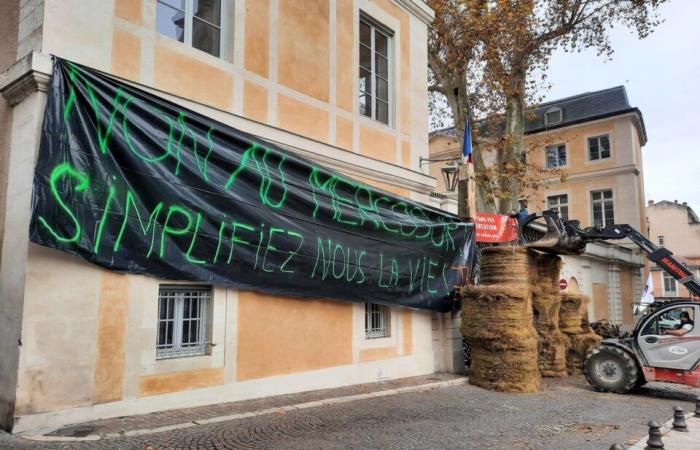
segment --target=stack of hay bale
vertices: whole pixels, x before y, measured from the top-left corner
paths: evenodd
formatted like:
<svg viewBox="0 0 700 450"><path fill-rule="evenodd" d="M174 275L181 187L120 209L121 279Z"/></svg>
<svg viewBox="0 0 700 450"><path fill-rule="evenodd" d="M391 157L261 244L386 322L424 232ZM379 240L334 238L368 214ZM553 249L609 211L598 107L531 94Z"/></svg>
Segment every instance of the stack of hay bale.
<svg viewBox="0 0 700 450"><path fill-rule="evenodd" d="M532 305L529 280L530 265L528 252L521 248L509 247L490 247L482 249L481 268L481 285L477 287L466 287L462 292L462 333L471 347L472 363L470 369L470 383L489 389L510 392L535 392L539 390L540 380L537 355L538 350L537 335L533 326Z"/></svg>
<svg viewBox="0 0 700 450"><path fill-rule="evenodd" d="M566 357L569 340L559 329L559 320L561 301L558 283L562 262L560 256L543 254L531 255L533 271L532 276L532 283L534 326L538 334L539 367L541 375L545 377L563 377L567 375Z"/></svg>
<svg viewBox="0 0 700 450"><path fill-rule="evenodd" d="M581 373L582 365L584 359L588 351L593 347L601 343L602 338L591 330L589 323L587 311L588 299L584 294L563 293L562 296L559 323L560 329L567 337L569 341L569 347L567 353L567 370L570 375Z"/></svg>

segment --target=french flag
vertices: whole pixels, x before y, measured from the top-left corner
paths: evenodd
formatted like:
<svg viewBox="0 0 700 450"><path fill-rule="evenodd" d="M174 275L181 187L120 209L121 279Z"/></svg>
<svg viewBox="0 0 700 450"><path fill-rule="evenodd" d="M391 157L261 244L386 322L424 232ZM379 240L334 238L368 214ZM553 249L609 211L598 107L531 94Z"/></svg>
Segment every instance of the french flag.
<svg viewBox="0 0 700 450"><path fill-rule="evenodd" d="M470 127L470 119L468 114L465 120L464 134L462 148L462 155L464 164L472 162L472 139Z"/></svg>

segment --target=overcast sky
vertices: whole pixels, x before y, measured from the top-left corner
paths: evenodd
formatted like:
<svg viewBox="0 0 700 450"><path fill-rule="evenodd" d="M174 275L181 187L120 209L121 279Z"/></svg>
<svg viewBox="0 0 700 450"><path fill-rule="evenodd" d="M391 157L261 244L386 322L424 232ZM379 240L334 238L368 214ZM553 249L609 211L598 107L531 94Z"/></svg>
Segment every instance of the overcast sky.
<svg viewBox="0 0 700 450"><path fill-rule="evenodd" d="M660 14L665 20L652 35L640 41L626 29L614 30L611 35L615 53L611 61L597 56L594 51L577 54L558 53L553 57L548 77L552 87L546 94L545 100L552 100L590 91L621 85L625 85L631 105L639 108L643 114L649 142L642 148L644 169L646 199L688 202L696 213L700 212L700 0L673 0L661 7Z"/></svg>

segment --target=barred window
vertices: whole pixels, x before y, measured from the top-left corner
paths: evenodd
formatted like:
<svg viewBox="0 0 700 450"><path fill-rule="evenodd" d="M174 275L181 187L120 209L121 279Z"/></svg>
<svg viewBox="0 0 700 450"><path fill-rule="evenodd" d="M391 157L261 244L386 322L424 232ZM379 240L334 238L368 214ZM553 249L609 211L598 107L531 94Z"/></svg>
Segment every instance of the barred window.
<svg viewBox="0 0 700 450"><path fill-rule="evenodd" d="M614 219L613 194L612 190L605 190L601 191L595 191L591 192L591 198L593 214L593 221L595 226L602 227L614 224Z"/></svg>
<svg viewBox="0 0 700 450"><path fill-rule="evenodd" d="M390 329L389 325L390 311L387 306L371 303L365 303L365 335L366 339L370 339L386 337L390 336Z"/></svg>
<svg viewBox="0 0 700 450"><path fill-rule="evenodd" d="M666 246L665 245L664 236L658 236L658 245L662 247Z"/></svg>
<svg viewBox="0 0 700 450"><path fill-rule="evenodd" d="M371 118L388 125L390 124L391 104L391 95L390 70L391 66L392 32L363 14L360 18L359 71L359 100L360 114Z"/></svg>
<svg viewBox="0 0 700 450"><path fill-rule="evenodd" d="M568 195L564 194L563 195L551 196L547 198L548 202L548 209L555 211L560 215L563 220L568 220L569 207L568 202Z"/></svg>
<svg viewBox="0 0 700 450"><path fill-rule="evenodd" d="M610 144L609 135L604 135L593 137L588 138L588 146L589 160L596 160L610 158Z"/></svg>
<svg viewBox="0 0 700 450"><path fill-rule="evenodd" d="M185 356L192 356L205 354L207 349L206 334L208 304L211 298L211 288L206 287L170 285L172 286L161 286L159 293L158 316L158 328L156 358L161 359Z"/></svg>
<svg viewBox="0 0 700 450"><path fill-rule="evenodd" d="M226 0L157 0L156 7L156 27L158 32L214 56L219 57L223 54L224 11Z"/></svg>

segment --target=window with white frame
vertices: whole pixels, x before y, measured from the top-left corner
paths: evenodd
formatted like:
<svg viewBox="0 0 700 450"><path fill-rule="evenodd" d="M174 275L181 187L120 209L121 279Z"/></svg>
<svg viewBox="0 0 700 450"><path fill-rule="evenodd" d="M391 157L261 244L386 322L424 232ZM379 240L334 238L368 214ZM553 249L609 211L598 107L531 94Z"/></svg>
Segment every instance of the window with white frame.
<svg viewBox="0 0 700 450"><path fill-rule="evenodd" d="M658 245L662 247L664 247L665 243L664 236L658 236Z"/></svg>
<svg viewBox="0 0 700 450"><path fill-rule="evenodd" d="M553 145L546 147L546 168L554 168L568 165L567 164L567 159L566 144L559 144L557 145Z"/></svg>
<svg viewBox="0 0 700 450"><path fill-rule="evenodd" d="M388 125L390 124L391 106L391 83L390 70L391 64L392 32L363 14L360 17L359 72L359 104L360 114Z"/></svg>
<svg viewBox="0 0 700 450"><path fill-rule="evenodd" d="M386 337L390 336L390 327L389 323L390 319L390 310L387 306L371 303L365 303L365 338L370 339Z"/></svg>
<svg viewBox="0 0 700 450"><path fill-rule="evenodd" d="M207 311L211 297L211 287L170 285L160 287L158 302L158 328L156 354L157 359L199 355L206 354L207 348Z"/></svg>
<svg viewBox="0 0 700 450"><path fill-rule="evenodd" d="M569 207L568 202L568 197L567 193L562 195L550 196L547 199L548 205L548 209L555 211L560 215L563 220L568 220Z"/></svg>
<svg viewBox="0 0 700 450"><path fill-rule="evenodd" d="M591 199L594 225L601 227L614 224L614 219L613 194L612 190L603 190L599 191L595 191L591 192Z"/></svg>
<svg viewBox="0 0 700 450"><path fill-rule="evenodd" d="M676 297L678 295L677 286L677 282L675 278L671 275L664 271L662 271L663 279L663 290L664 296L672 297Z"/></svg>
<svg viewBox="0 0 700 450"><path fill-rule="evenodd" d="M223 53L224 11L226 0L157 0L156 15L156 27L158 32L214 56L221 57Z"/></svg>
<svg viewBox="0 0 700 450"><path fill-rule="evenodd" d="M545 125L549 125L558 123L562 121L563 117L561 108L556 107L552 107L546 111L544 117L545 121Z"/></svg>
<svg viewBox="0 0 700 450"><path fill-rule="evenodd" d="M588 137L588 148L589 160L597 160L610 158L611 154L610 149L610 140L608 134L594 137Z"/></svg>

